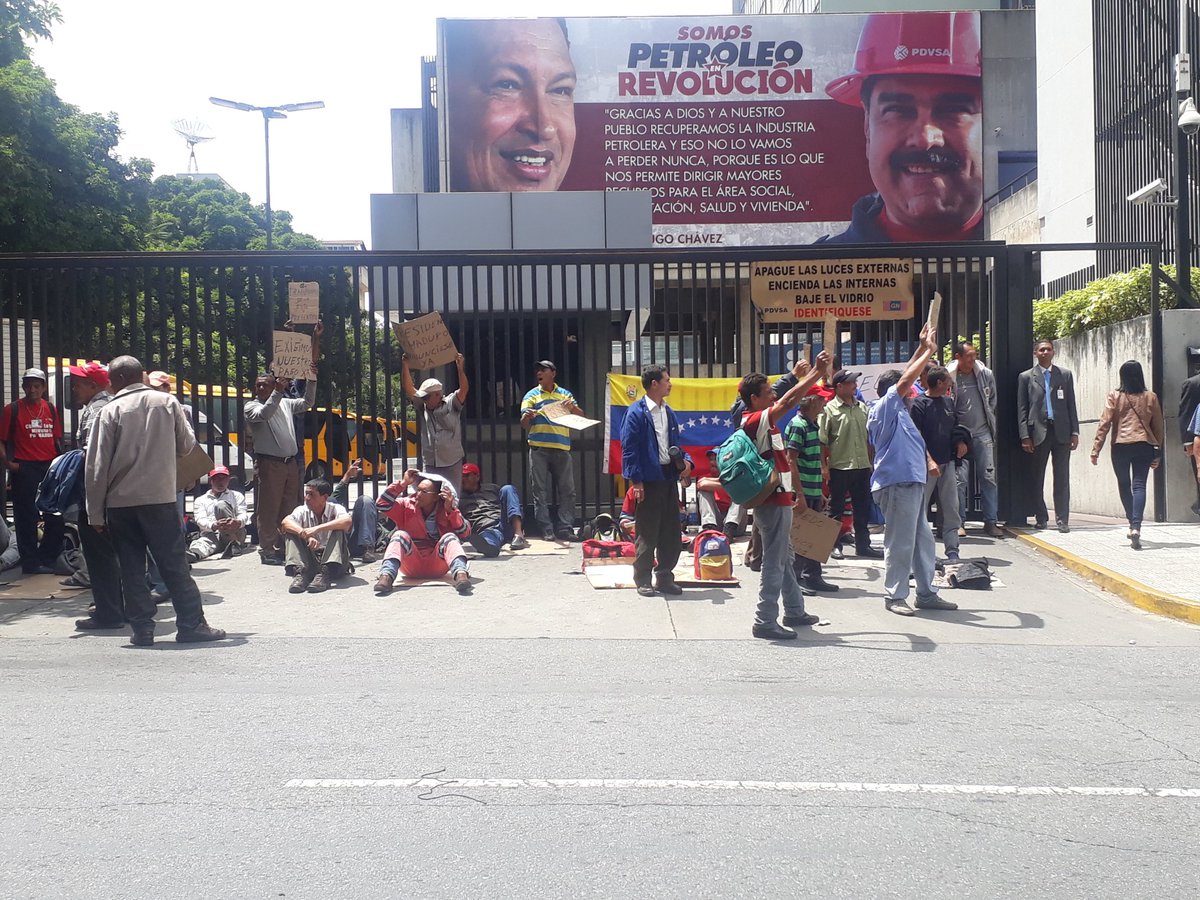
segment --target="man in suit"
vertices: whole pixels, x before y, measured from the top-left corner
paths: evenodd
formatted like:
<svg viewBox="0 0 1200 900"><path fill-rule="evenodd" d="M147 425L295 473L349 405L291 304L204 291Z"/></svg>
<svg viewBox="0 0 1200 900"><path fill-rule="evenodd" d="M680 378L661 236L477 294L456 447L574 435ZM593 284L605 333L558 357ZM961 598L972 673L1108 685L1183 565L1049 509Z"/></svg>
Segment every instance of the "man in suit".
<svg viewBox="0 0 1200 900"><path fill-rule="evenodd" d="M1070 454L1078 447L1079 424L1072 372L1052 364L1055 350L1053 341L1039 340L1035 346L1036 364L1029 370L1020 374L1018 381L1018 428L1023 450L1035 456L1035 476L1034 480L1036 528L1044 530L1049 519L1044 499L1044 484L1047 461L1052 460L1054 483L1053 499L1056 523L1060 532L1069 533L1070 486L1069 481Z"/></svg>
<svg viewBox="0 0 1200 900"><path fill-rule="evenodd" d="M1192 444L1196 434L1190 429L1196 410L1200 404L1200 372L1184 381L1182 387L1178 421L1185 452L1188 456L1192 467L1193 474L1197 475L1197 467L1200 463L1195 457L1192 450ZM1195 515L1200 516L1200 481L1197 481L1197 500L1190 508Z"/></svg>

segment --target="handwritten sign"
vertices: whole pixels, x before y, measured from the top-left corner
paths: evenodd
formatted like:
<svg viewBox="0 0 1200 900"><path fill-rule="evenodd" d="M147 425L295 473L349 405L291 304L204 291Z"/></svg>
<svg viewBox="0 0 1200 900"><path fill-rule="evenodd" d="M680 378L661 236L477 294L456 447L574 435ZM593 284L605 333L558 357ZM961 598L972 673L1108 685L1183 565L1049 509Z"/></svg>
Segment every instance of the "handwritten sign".
<svg viewBox="0 0 1200 900"><path fill-rule="evenodd" d="M392 323L395 333L401 346L407 354L410 366L419 369L426 369L456 361L458 351L439 313L435 311L405 322Z"/></svg>
<svg viewBox="0 0 1200 900"><path fill-rule="evenodd" d="M316 324L319 319L319 284L315 282L292 282L288 284L289 316L293 324Z"/></svg>
<svg viewBox="0 0 1200 900"><path fill-rule="evenodd" d="M837 541L841 528L840 523L824 514L808 508L803 508L793 512L793 523L790 537L794 551L807 558L821 562L827 561Z"/></svg>
<svg viewBox="0 0 1200 900"><path fill-rule="evenodd" d="M311 375L312 357L311 340L308 335L287 331L274 331L271 370L275 376L292 379L308 379Z"/></svg>
<svg viewBox="0 0 1200 900"><path fill-rule="evenodd" d="M598 424L601 420L593 420L571 412L568 401L559 401L542 407L540 412L556 424L576 430L583 430Z"/></svg>
<svg viewBox="0 0 1200 900"><path fill-rule="evenodd" d="M839 354L839 337L836 319L829 318L824 322L823 350L829 354L831 358L837 358Z"/></svg>
<svg viewBox="0 0 1200 900"><path fill-rule="evenodd" d="M751 268L751 298L765 322L790 322L829 319L903 319L912 317L914 309L912 281L913 271L912 260L903 258L877 258L755 262Z"/></svg>

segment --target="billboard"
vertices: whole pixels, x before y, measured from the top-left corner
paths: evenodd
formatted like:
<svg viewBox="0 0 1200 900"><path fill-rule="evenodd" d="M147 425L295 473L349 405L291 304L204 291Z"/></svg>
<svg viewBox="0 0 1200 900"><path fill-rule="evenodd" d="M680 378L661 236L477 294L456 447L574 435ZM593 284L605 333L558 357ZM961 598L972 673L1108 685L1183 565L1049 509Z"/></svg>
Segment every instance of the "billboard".
<svg viewBox="0 0 1200 900"><path fill-rule="evenodd" d="M864 15L439 20L439 100L444 191L651 190L655 242L664 246L758 245L979 240L983 235L983 142L980 27L978 12L925 12Z"/></svg>

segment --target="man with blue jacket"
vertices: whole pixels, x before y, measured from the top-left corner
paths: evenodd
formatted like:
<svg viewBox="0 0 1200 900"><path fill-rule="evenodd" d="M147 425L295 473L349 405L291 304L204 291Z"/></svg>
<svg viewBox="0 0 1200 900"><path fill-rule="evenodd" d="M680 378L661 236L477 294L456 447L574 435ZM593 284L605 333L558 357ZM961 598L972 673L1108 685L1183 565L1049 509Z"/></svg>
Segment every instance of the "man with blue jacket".
<svg viewBox="0 0 1200 900"><path fill-rule="evenodd" d="M653 596L659 592L670 595L682 594L682 589L674 580L673 571L681 552L678 485L680 479L688 480L693 467L691 457L679 448L679 427L675 413L666 405L665 398L671 393L671 378L664 366L652 365L643 370L642 381L646 394L628 409L622 424L621 438L623 477L631 483L636 507L636 555L634 563L634 579L639 596ZM653 568L656 583L650 583Z"/></svg>

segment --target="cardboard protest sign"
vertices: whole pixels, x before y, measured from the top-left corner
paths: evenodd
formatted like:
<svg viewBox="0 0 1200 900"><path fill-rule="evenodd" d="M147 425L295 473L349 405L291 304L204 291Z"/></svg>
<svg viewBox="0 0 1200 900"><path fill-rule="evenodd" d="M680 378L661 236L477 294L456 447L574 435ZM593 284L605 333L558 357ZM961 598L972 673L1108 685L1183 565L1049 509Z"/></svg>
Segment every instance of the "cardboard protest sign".
<svg viewBox="0 0 1200 900"><path fill-rule="evenodd" d="M807 508L794 510L791 534L792 546L796 553L819 562L826 562L836 543L841 527L839 522L820 512Z"/></svg>
<svg viewBox="0 0 1200 900"><path fill-rule="evenodd" d="M392 323L396 336L403 349L407 354L410 367L424 369L456 361L458 352L439 312L435 311L408 321Z"/></svg>
<svg viewBox="0 0 1200 900"><path fill-rule="evenodd" d="M294 325L305 324L317 324L319 317L319 284L315 282L292 282L288 284L289 318Z"/></svg>
<svg viewBox="0 0 1200 900"><path fill-rule="evenodd" d="M287 331L273 331L273 338L271 372L278 377L293 379L306 379L311 376L312 358L311 340L308 335Z"/></svg>
<svg viewBox="0 0 1200 900"><path fill-rule="evenodd" d="M932 330L937 328L938 323L942 306L942 297L939 292L935 292L930 305L927 321Z"/></svg>
<svg viewBox="0 0 1200 900"><path fill-rule="evenodd" d="M836 319L826 319L824 323L823 350L829 354L831 358L837 358L839 354L839 336Z"/></svg>
<svg viewBox="0 0 1200 900"><path fill-rule="evenodd" d="M201 444L197 443L187 455L177 458L177 490L183 490L196 483L214 467L214 463Z"/></svg>
<svg viewBox="0 0 1200 900"><path fill-rule="evenodd" d="M540 412L556 424L576 430L582 430L600 424L600 420L589 419L571 412L568 401L561 401L549 404L541 408Z"/></svg>

